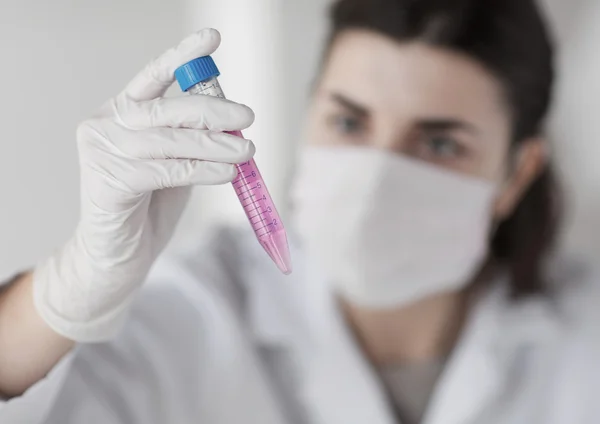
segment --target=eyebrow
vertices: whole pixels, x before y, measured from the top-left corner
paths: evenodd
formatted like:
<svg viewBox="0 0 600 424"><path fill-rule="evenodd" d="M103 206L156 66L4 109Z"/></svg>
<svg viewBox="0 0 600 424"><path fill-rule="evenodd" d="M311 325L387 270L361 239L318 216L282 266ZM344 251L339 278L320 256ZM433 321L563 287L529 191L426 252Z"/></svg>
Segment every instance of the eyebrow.
<svg viewBox="0 0 600 424"><path fill-rule="evenodd" d="M475 134L480 133L474 125L462 120L450 118L424 118L422 119L417 119L415 126L423 131L430 132L440 132L456 130L463 130ZM342 94L334 92L335 93L331 93L331 99L343 107L349 110L356 115L360 117L367 117L371 114L368 108L355 102Z"/></svg>
<svg viewBox="0 0 600 424"><path fill-rule="evenodd" d="M416 127L424 131L431 132L441 132L455 130L463 130L468 132L477 134L478 132L477 128L473 125L467 122L456 119L436 118L428 119L423 119L417 120Z"/></svg>
<svg viewBox="0 0 600 424"><path fill-rule="evenodd" d="M332 100L349 110L356 115L360 117L368 117L370 114L369 110L366 107L359 104L338 93L332 93L331 96Z"/></svg>

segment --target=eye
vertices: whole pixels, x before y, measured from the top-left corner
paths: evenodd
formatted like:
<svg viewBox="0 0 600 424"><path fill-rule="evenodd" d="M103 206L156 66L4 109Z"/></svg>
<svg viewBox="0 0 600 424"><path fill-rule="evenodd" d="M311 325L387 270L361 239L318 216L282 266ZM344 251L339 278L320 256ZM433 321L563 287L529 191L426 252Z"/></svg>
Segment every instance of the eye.
<svg viewBox="0 0 600 424"><path fill-rule="evenodd" d="M349 135L353 135L360 134L364 129L364 125L359 118L351 115L335 115L330 120L336 131L342 134Z"/></svg>
<svg viewBox="0 0 600 424"><path fill-rule="evenodd" d="M431 156L437 159L447 159L458 158L462 156L466 153L464 147L454 138L448 135L442 134L434 134L428 136L424 139L422 149L424 149L426 155Z"/></svg>

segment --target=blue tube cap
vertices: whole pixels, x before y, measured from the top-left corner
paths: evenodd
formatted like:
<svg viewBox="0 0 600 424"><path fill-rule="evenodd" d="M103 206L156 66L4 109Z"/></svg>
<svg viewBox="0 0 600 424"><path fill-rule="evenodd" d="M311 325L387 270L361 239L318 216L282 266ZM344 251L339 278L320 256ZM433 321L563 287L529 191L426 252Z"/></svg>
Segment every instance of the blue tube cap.
<svg viewBox="0 0 600 424"><path fill-rule="evenodd" d="M174 73L182 91L187 91L188 89L201 82L220 75L220 73L214 61L211 56L203 56L195 59L187 63L176 69Z"/></svg>

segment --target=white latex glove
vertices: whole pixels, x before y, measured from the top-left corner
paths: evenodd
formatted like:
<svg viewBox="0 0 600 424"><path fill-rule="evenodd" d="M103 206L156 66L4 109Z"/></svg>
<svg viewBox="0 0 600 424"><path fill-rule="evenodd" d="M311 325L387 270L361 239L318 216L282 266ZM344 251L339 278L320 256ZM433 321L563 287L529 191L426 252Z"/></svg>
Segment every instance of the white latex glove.
<svg viewBox="0 0 600 424"><path fill-rule="evenodd" d="M149 64L126 88L123 92L104 106L98 115L82 123L77 133L81 174L81 218L75 234L64 247L38 266L34 275L34 301L39 314L57 332L73 340L86 342L107 340L119 329L125 317L133 295L143 282L153 262L163 249L170 238L189 196L191 185L228 183L238 175L234 164L249 160L254 154L254 145L249 141L220 132L247 128L253 122L254 114L248 107L218 98L206 96L162 97L174 80L174 69L195 58L213 53L221 42L217 30L207 29L194 34Z"/></svg>

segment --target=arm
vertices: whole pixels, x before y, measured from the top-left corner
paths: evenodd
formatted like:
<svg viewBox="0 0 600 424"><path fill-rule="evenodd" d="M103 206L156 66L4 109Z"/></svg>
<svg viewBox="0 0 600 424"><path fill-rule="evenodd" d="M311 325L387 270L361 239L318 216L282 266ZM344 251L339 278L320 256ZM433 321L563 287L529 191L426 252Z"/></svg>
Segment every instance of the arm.
<svg viewBox="0 0 600 424"><path fill-rule="evenodd" d="M74 342L57 334L43 321L34 308L32 292L32 273L26 273L0 292L0 394L6 396L16 396L22 394L27 388L47 374L50 369L73 347Z"/></svg>

